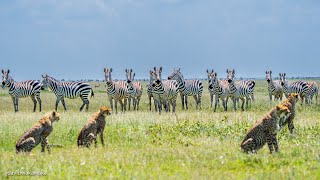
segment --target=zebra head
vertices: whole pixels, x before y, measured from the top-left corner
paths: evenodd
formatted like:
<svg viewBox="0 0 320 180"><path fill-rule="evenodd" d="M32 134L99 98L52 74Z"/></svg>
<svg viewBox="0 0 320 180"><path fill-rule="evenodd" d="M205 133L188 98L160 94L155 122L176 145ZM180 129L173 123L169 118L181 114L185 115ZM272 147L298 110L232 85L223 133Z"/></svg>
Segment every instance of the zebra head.
<svg viewBox="0 0 320 180"><path fill-rule="evenodd" d="M162 73L162 68L161 66L158 70L155 66L154 69L154 81L155 85L160 85L162 81L161 75Z"/></svg>
<svg viewBox="0 0 320 180"><path fill-rule="evenodd" d="M49 76L47 74L43 74L42 77L41 86L41 90L43 90L47 89L47 88L49 84Z"/></svg>
<svg viewBox="0 0 320 180"><path fill-rule="evenodd" d="M167 79L170 80L179 80L180 79L181 71L180 73L180 68L176 69L175 67L174 70L171 75L169 75Z"/></svg>
<svg viewBox="0 0 320 180"><path fill-rule="evenodd" d="M112 83L111 72L112 72L112 68L108 69L109 68L104 68L105 76L105 80L107 84L107 85Z"/></svg>
<svg viewBox="0 0 320 180"><path fill-rule="evenodd" d="M129 90L133 90L133 84L135 73L132 73L132 69L128 70L130 69L125 69L127 81L127 87Z"/></svg>
<svg viewBox="0 0 320 180"><path fill-rule="evenodd" d="M272 71L266 71L266 79L268 83L272 80L272 75L271 77Z"/></svg>
<svg viewBox="0 0 320 180"><path fill-rule="evenodd" d="M207 71L208 77L208 86L209 84L208 88L211 90L213 90L215 81L217 76L217 74L212 68L211 73L208 69Z"/></svg>
<svg viewBox="0 0 320 180"><path fill-rule="evenodd" d="M2 68L2 75L3 73L2 80L2 88L6 87L7 85L7 87L10 86L10 85L13 80L9 74L10 72L9 68L7 71L4 71Z"/></svg>
<svg viewBox="0 0 320 180"><path fill-rule="evenodd" d="M235 70L233 69L231 70L227 69L226 73L227 71L227 79L228 83L232 83L235 75Z"/></svg>
<svg viewBox="0 0 320 180"><path fill-rule="evenodd" d="M286 73L279 73L280 80L281 86L284 86L286 81L285 77L286 75Z"/></svg>

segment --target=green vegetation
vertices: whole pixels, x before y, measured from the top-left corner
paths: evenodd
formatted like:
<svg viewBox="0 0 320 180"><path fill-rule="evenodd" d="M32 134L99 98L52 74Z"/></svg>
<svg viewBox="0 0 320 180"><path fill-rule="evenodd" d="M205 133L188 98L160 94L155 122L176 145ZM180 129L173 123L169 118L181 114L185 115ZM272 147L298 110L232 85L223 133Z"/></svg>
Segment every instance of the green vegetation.
<svg viewBox="0 0 320 180"><path fill-rule="evenodd" d="M40 153L40 145L34 149L30 155L15 154L15 143L25 131L47 112L54 108L55 96L50 92L42 93L43 112L32 113L33 104L30 98L20 99L19 104L20 113L14 113L12 101L6 90L0 89L0 177L6 177L9 172L42 172L46 174L45 178L60 178L93 177L149 179L151 178L200 179L301 179L305 177L309 179L320 179L320 106L315 104L307 106L299 104L296 109L298 113L295 120L296 136L291 136L286 126L278 135L280 152L275 154L270 154L266 145L256 154L245 154L241 152L239 145L247 130L270 109L269 100L265 81L258 81L255 90L256 102L252 103L246 112L232 112L232 102L229 101L228 112L224 112L221 104L215 114L210 106L209 94L206 85L203 96L202 111L195 110L194 98L190 98L188 111L182 111L180 98L178 97L177 114L149 112L148 102L146 92L144 92L140 105L141 110L137 112L129 111L125 113L114 114L106 118L105 139L106 147L102 147L98 140L98 148L77 148L76 139L80 130L90 116L101 106L109 104L103 83L96 89L93 84L95 92L95 97L91 99L89 112L77 112L81 104L81 99L72 100L66 99L68 111L64 113L61 103L58 108L61 116L60 122L54 124L54 131L49 137L50 144L63 144L64 148L52 147L52 155Z"/></svg>

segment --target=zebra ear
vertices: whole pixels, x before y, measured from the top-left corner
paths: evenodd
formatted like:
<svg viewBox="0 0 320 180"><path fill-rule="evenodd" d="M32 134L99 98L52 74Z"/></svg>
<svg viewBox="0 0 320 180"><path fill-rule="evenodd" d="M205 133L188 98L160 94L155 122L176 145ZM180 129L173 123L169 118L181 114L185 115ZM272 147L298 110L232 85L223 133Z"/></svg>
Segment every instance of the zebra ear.
<svg viewBox="0 0 320 180"><path fill-rule="evenodd" d="M284 73L284 76L286 76L286 73Z"/></svg>
<svg viewBox="0 0 320 180"><path fill-rule="evenodd" d="M206 72L209 74L209 70L207 68Z"/></svg>
<svg viewBox="0 0 320 180"><path fill-rule="evenodd" d="M41 78L45 78L45 75L44 74L40 75L43 77Z"/></svg>
<svg viewBox="0 0 320 180"><path fill-rule="evenodd" d="M156 71L156 67L154 67L154 71Z"/></svg>
<svg viewBox="0 0 320 180"><path fill-rule="evenodd" d="M112 68L110 68L110 72L112 72Z"/></svg>
<svg viewBox="0 0 320 180"><path fill-rule="evenodd" d="M162 72L162 67L161 68L160 66L159 71Z"/></svg>
<svg viewBox="0 0 320 180"><path fill-rule="evenodd" d="M229 73L229 70L227 68L226 72Z"/></svg>
<svg viewBox="0 0 320 180"><path fill-rule="evenodd" d="M233 74L235 74L235 69L232 70Z"/></svg>
<svg viewBox="0 0 320 180"><path fill-rule="evenodd" d="M108 69L104 68L104 72L106 72L106 70Z"/></svg>
<svg viewBox="0 0 320 180"><path fill-rule="evenodd" d="M134 70L130 69L130 73L131 72Z"/></svg>
<svg viewBox="0 0 320 180"><path fill-rule="evenodd" d="M1 70L1 71L4 75L4 70L2 69Z"/></svg>
<svg viewBox="0 0 320 180"><path fill-rule="evenodd" d="M178 71L180 71L180 68L178 68Z"/></svg>
<svg viewBox="0 0 320 180"><path fill-rule="evenodd" d="M270 74L272 74L272 71L270 69Z"/></svg>
<svg viewBox="0 0 320 180"><path fill-rule="evenodd" d="M8 75L10 73L10 69L8 69L7 72Z"/></svg>
<svg viewBox="0 0 320 180"><path fill-rule="evenodd" d="M217 76L217 73L215 71L214 75Z"/></svg>

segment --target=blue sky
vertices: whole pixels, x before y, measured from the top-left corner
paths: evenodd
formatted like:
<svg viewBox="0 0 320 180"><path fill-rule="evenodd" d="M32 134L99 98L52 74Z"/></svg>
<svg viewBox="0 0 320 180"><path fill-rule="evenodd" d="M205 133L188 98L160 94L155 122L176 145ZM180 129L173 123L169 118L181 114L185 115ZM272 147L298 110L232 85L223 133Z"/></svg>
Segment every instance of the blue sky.
<svg viewBox="0 0 320 180"><path fill-rule="evenodd" d="M314 0L219 0L16 0L1 0L0 5L0 68L10 69L15 80L40 79L42 73L46 73L60 79L103 79L103 67L114 67L114 78L125 79L124 68L133 68L137 78L149 78L149 69L161 65L164 69L163 76L166 77L176 67L180 67L186 78L199 78L206 77L206 68L215 69L221 77L226 77L225 68L235 68L237 77L265 77L264 70L271 69L275 75L281 72L286 72L290 76L320 76L320 1Z"/></svg>

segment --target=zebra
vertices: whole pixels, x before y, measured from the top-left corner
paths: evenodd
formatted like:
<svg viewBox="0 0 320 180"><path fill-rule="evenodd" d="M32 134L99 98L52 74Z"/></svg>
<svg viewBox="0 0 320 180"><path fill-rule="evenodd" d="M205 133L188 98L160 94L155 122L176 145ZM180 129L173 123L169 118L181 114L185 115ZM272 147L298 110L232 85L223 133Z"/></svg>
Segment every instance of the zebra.
<svg viewBox="0 0 320 180"><path fill-rule="evenodd" d="M212 109L213 100L215 92L214 94L214 88L211 89L209 88L210 84L211 80L212 82L214 72L213 68L210 72L207 68L207 72L206 70L208 77L208 89L210 96L210 106Z"/></svg>
<svg viewBox="0 0 320 180"><path fill-rule="evenodd" d="M129 90L128 88L129 93L128 104L128 110L130 110L131 99L132 97L133 101L134 110L139 110L139 104L142 94L143 89L141 83L136 81L134 81L135 73L132 73L132 69L126 69L126 74L128 86L132 87Z"/></svg>
<svg viewBox="0 0 320 180"><path fill-rule="evenodd" d="M281 85L280 80L273 80L272 75L272 71L266 71L266 79L268 83L268 90L269 94L270 104L271 106L272 98L273 95L275 100L280 99L278 100L282 101L283 95L283 89Z"/></svg>
<svg viewBox="0 0 320 180"><path fill-rule="evenodd" d="M152 94L153 90L153 86L152 85L154 80L153 77L153 72L154 71L150 70L150 79L149 84L146 85L148 98L149 102L149 108L150 112L152 110L151 108L151 104L152 106L151 100L153 97L153 92ZM155 109L157 112L157 108L155 100L154 101Z"/></svg>
<svg viewBox="0 0 320 180"><path fill-rule="evenodd" d="M193 96L196 102L196 109L198 109L199 105L201 110L201 100L203 89L203 85L201 81L197 79L193 80L185 80L181 72L180 73L180 68L178 69L174 69L173 73L170 75L168 77L169 80L175 80L177 81L179 85L179 89L182 103L182 110L184 110L184 103L188 111L188 102L187 100L188 96Z"/></svg>
<svg viewBox="0 0 320 180"><path fill-rule="evenodd" d="M244 103L246 103L246 109L248 109L248 102L250 98L250 95L253 99L254 101L253 94L254 89L255 85L255 82L251 80L249 81L241 81L235 82L234 79L235 71L234 69L232 70L227 69L227 80L229 84L230 92L229 97L233 99L233 100L234 111L236 111L236 103L238 99L238 98L242 100L241 110L244 111Z"/></svg>
<svg viewBox="0 0 320 180"><path fill-rule="evenodd" d="M301 99L301 104L303 104L304 100L305 97L308 90L308 83L304 81L297 81L290 83L289 84L286 80L286 73L279 73L281 86L283 87L283 89L284 93L287 99L290 93L295 93L299 94L299 95Z"/></svg>
<svg viewBox="0 0 320 180"><path fill-rule="evenodd" d="M306 103L311 104L312 102L313 97L315 94L316 100L316 105L317 103L318 93L319 89L318 84L314 81L308 81L308 91L306 93Z"/></svg>
<svg viewBox="0 0 320 180"><path fill-rule="evenodd" d="M215 93L215 103L214 112L216 112L216 108L219 102L219 99L223 100L222 101L223 106L225 111L227 111L227 98L230 93L229 94L230 89L227 81L225 80L220 80L218 77L217 73L212 70L208 76L210 77L209 80L209 87L208 85L209 90L213 92L214 95Z"/></svg>
<svg viewBox="0 0 320 180"><path fill-rule="evenodd" d="M37 101L39 102L39 110L41 113L41 106L42 102L40 96L40 91L41 87L39 81L34 80L30 80L21 82L15 82L13 78L9 75L10 71L9 68L7 71L1 70L3 75L2 78L2 86L3 88L8 87L9 89L9 93L13 101L14 107L14 111L17 112L19 111L18 104L18 99L21 98L29 97L30 96L34 104L34 107L33 112L35 112L36 111Z"/></svg>
<svg viewBox="0 0 320 180"><path fill-rule="evenodd" d="M48 87L53 91L56 96L56 100L55 109L57 111L60 100L61 101L65 111L67 111L66 105L64 99L65 98L74 99L79 97L80 96L83 102L80 108L81 112L86 104L86 111L88 111L89 107L89 103L90 103L88 98L91 91L91 97L94 97L94 93L92 88L89 83L81 82L61 82L50 76L46 74L42 76L41 89L43 90L48 88Z"/></svg>
<svg viewBox="0 0 320 180"><path fill-rule="evenodd" d="M129 89L131 89L130 84L129 84L125 81L113 81L111 76L112 68L108 69L109 68L104 68L105 77L106 85L106 89L107 93L111 108L113 109L113 104L112 100L114 100L116 112L117 115L117 108L118 102L120 103L122 111L125 112L126 110L127 100L129 96L128 88Z"/></svg>
<svg viewBox="0 0 320 180"><path fill-rule="evenodd" d="M154 68L154 72L151 71L154 81L152 85L153 87L153 96L156 102L159 113L161 113L162 107L162 103L167 111L170 111L170 104L172 107L172 112L175 112L177 95L178 95L178 85L177 81L173 80L162 80L161 75L162 71L162 67L161 66L158 70L155 66Z"/></svg>

